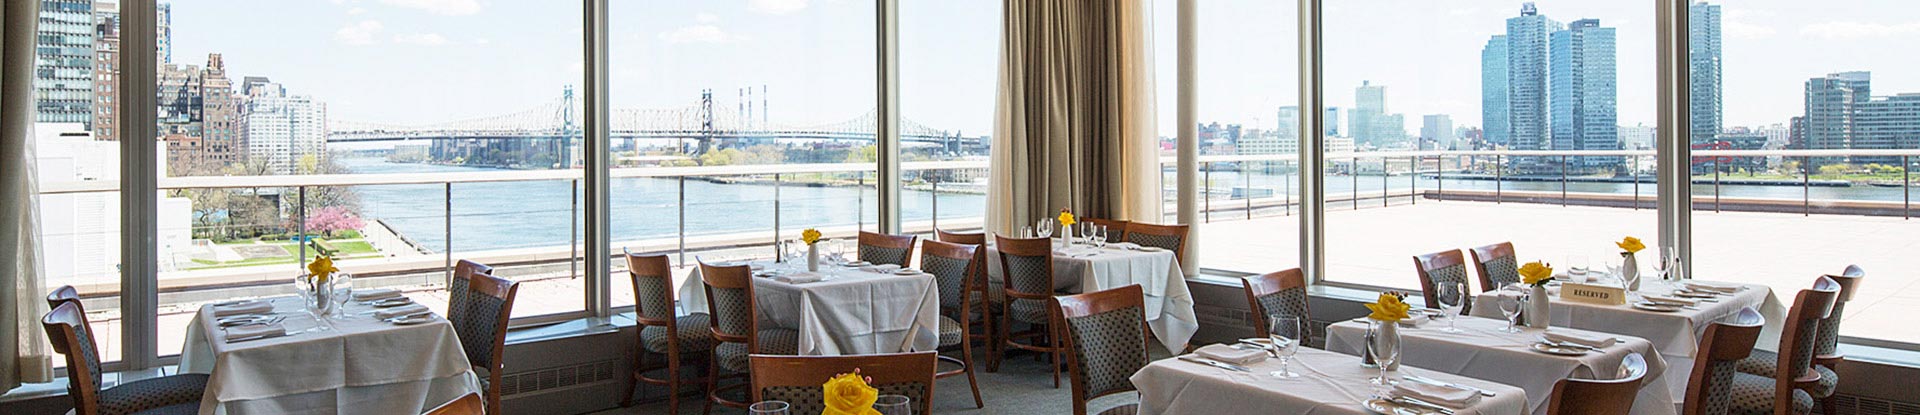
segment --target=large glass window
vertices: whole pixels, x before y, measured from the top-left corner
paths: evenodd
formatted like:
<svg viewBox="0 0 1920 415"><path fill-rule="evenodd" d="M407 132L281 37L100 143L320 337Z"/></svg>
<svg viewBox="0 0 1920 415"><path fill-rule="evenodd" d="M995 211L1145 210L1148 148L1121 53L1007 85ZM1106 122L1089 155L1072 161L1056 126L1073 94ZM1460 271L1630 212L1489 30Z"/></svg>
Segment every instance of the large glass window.
<svg viewBox="0 0 1920 415"><path fill-rule="evenodd" d="M70 284L79 291L103 361L118 361L123 356L120 299L120 208L118 187L120 156L117 129L117 83L120 11L115 4L78 1L42 1L37 48L39 52L34 82L37 114L33 128L41 239L42 265L48 289ZM161 204L178 203L164 197Z"/></svg>
<svg viewBox="0 0 1920 415"><path fill-rule="evenodd" d="M613 252L669 253L683 269L698 260L773 259L776 240L797 239L802 229L817 228L833 239L849 239L860 229L877 230L875 111L875 11L873 2L707 2L647 1L614 3L610 15L610 83L614 171L611 189ZM616 261L611 289L616 307L635 303L623 261Z"/></svg>
<svg viewBox="0 0 1920 415"><path fill-rule="evenodd" d="M1650 139L1638 126L1654 124L1653 7L1624 7L1612 1L1555 2L1539 5L1507 1L1328 2L1326 10L1324 85L1328 107L1338 107L1337 123L1330 114L1325 170L1327 281L1402 288L1419 287L1410 256L1512 241L1521 262L1543 260L1560 267L1602 269L1619 261L1614 242L1626 234L1652 240L1656 234L1652 152L1620 153Z"/></svg>
<svg viewBox="0 0 1920 415"><path fill-rule="evenodd" d="M1693 277L1767 284L1784 299L1810 286L1817 275L1839 273L1851 263L1869 272L1845 309L1844 336L1920 344L1920 333L1908 316L1920 306L1920 290L1904 276L1920 264L1912 248L1920 227L1909 201L1915 194L1910 171L1920 159L1920 76L1911 71L1918 62L1909 54L1885 52L1908 49L1920 36L1911 23L1920 17L1920 7L1902 2L1845 1L1813 3L1779 0L1704 1L1693 5L1689 43L1692 103Z"/></svg>
<svg viewBox="0 0 1920 415"><path fill-rule="evenodd" d="M902 230L927 235L935 227L950 231L973 231L981 229L984 220L988 157L994 125L1002 11L1000 1L971 0L931 2L901 2L899 30L900 104L902 115Z"/></svg>

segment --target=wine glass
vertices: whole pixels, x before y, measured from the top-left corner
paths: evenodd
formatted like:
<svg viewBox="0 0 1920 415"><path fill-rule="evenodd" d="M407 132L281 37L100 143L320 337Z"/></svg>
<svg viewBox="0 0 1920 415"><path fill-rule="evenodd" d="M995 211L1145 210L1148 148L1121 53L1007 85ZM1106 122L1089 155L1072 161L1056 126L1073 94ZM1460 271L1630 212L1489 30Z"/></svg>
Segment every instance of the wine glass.
<svg viewBox="0 0 1920 415"><path fill-rule="evenodd" d="M1569 255L1567 258L1567 264L1568 268L1567 273L1570 277L1585 277L1590 269L1589 258L1585 255ZM1577 282L1586 282L1584 281L1574 281Z"/></svg>
<svg viewBox="0 0 1920 415"><path fill-rule="evenodd" d="M1500 302L1500 307L1509 324L1504 332L1511 333L1518 333L1522 331L1517 327L1519 316L1527 301L1527 292L1518 284L1510 283L1502 286L1498 295Z"/></svg>
<svg viewBox="0 0 1920 415"><path fill-rule="evenodd" d="M1456 327L1457 320L1471 298L1464 283L1448 283L1437 287L1438 301L1445 317L1448 321L1448 326L1440 330L1449 333L1460 333L1464 332Z"/></svg>
<svg viewBox="0 0 1920 415"><path fill-rule="evenodd" d="M882 415L911 415L910 398L902 395L881 395L876 398L873 408Z"/></svg>
<svg viewBox="0 0 1920 415"><path fill-rule="evenodd" d="M1026 225L1028 226L1023 226L1020 238L1032 238L1035 236L1034 227L1030 225Z"/></svg>
<svg viewBox="0 0 1920 415"><path fill-rule="evenodd" d="M344 318L346 315L345 311L346 305L352 301L353 281L352 275L344 272L336 272L332 277L332 282L334 293L333 299L337 304L333 311L340 317Z"/></svg>
<svg viewBox="0 0 1920 415"><path fill-rule="evenodd" d="M1280 378L1294 378L1300 375L1290 372L1290 360L1297 352L1299 344L1307 338L1305 329L1299 318L1295 316L1279 315L1272 315L1268 317L1269 327L1269 335L1272 345L1271 352L1282 361L1280 371L1270 372L1272 376Z"/></svg>
<svg viewBox="0 0 1920 415"><path fill-rule="evenodd" d="M1674 269L1676 262L1676 256L1672 248L1668 248L1663 251L1661 259L1652 265L1652 270L1660 281L1664 283L1670 281L1670 276Z"/></svg>
<svg viewBox="0 0 1920 415"><path fill-rule="evenodd" d="M1106 226L1100 225L1096 225L1093 233L1092 240L1096 247L1105 248L1108 243L1108 230Z"/></svg>
<svg viewBox="0 0 1920 415"><path fill-rule="evenodd" d="M756 402L748 407L749 414L756 415L789 415L789 411L790 405L786 402L774 400Z"/></svg>
<svg viewBox="0 0 1920 415"><path fill-rule="evenodd" d="M1036 231L1039 238L1050 238L1053 232L1053 228L1058 226L1056 220L1052 218L1044 218L1037 222L1035 231Z"/></svg>
<svg viewBox="0 0 1920 415"><path fill-rule="evenodd" d="M1379 376L1369 379L1370 383L1380 388L1383 393L1392 387L1393 383L1387 372L1399 361L1402 347L1401 342L1396 339L1378 339L1367 343L1366 347L1374 358L1380 372ZM1376 324L1398 324L1394 322L1377 322Z"/></svg>

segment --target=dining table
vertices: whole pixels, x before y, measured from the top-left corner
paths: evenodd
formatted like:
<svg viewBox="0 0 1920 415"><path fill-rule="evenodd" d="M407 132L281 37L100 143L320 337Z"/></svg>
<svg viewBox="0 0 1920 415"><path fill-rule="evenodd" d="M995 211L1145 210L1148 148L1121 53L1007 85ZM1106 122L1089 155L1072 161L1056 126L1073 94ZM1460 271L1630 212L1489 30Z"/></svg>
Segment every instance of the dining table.
<svg viewBox="0 0 1920 415"><path fill-rule="evenodd" d="M1460 333L1445 332L1446 321L1428 321L1413 327L1401 326L1396 330L1401 340L1400 367L1410 366L1516 386L1526 391L1528 414L1546 415L1548 399L1556 383L1565 378L1614 379L1628 353L1640 353L1647 362L1647 370L1631 413L1651 415L1676 414L1676 400L1664 383L1668 366L1654 344L1643 338L1583 330L1561 328L1543 329L1521 327L1518 333L1507 332L1507 321L1475 317L1462 317L1455 323ZM1326 350L1360 356L1370 324L1363 318L1328 325L1326 341ZM1587 349L1572 345L1559 348L1559 354L1544 352L1536 347L1548 330L1568 335L1615 340L1611 346Z"/></svg>
<svg viewBox="0 0 1920 415"><path fill-rule="evenodd" d="M939 292L933 276L916 270L881 266L852 266L823 261L816 271L808 271L801 262L748 261L739 263L755 268L752 280L760 328L778 327L798 330L799 355L849 355L910 352L937 350L939 337ZM697 267L678 286L677 295L687 313L706 313L709 309L709 299Z"/></svg>
<svg viewBox="0 0 1920 415"><path fill-rule="evenodd" d="M1144 302L1150 330L1166 349L1175 353L1182 352L1199 328L1194 299L1176 256L1172 251L1126 243L1096 245L1083 242L1068 243L1057 240L1052 254L1053 270L1053 287L1056 293L1072 294L1101 291L1131 285L1140 285L1145 297ZM990 280L999 285L1005 278L998 252L990 240L985 254Z"/></svg>
<svg viewBox="0 0 1920 415"><path fill-rule="evenodd" d="M1301 346L1288 364L1290 371L1300 376L1283 378L1270 374L1281 369L1280 359L1266 359L1256 362L1222 367L1179 358L1162 359L1151 363L1130 377L1140 394L1141 414L1209 415L1257 413L1316 415L1349 415L1376 414L1362 405L1383 390L1368 381L1378 374L1378 370L1362 367L1359 357ZM1396 373L1401 382L1427 381L1438 384L1461 385L1486 392L1471 405L1454 411L1455 415L1527 415L1529 392L1510 385L1403 365Z"/></svg>
<svg viewBox="0 0 1920 415"><path fill-rule="evenodd" d="M468 393L479 393L481 388L451 323L430 313L399 323L380 318L375 306L349 301L335 314L323 317L307 312L306 301L298 297L286 296L253 300L271 305L255 315L280 327L279 333L248 340L232 336L240 329L224 327L214 315L218 303L203 305L189 324L179 367L182 372L210 374L199 411L202 415L229 414L417 414Z"/></svg>

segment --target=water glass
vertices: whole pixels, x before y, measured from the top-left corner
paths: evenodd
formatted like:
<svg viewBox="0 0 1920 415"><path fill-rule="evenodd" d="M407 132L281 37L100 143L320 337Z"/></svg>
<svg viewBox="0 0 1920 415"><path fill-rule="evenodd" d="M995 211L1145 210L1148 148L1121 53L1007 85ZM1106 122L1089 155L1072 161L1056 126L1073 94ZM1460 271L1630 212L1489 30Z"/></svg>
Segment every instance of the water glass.
<svg viewBox="0 0 1920 415"><path fill-rule="evenodd" d="M1402 347L1397 331L1384 330L1379 326L1399 324L1394 322L1371 321L1369 329L1377 334L1364 345L1366 354L1373 356L1380 371L1379 377L1368 379L1376 388L1379 393L1383 394L1392 389L1393 382L1388 373L1390 369L1394 367L1401 355Z"/></svg>
<svg viewBox="0 0 1920 415"><path fill-rule="evenodd" d="M1054 218L1045 218L1038 221L1035 230L1039 238L1050 238L1053 232L1053 228L1058 226Z"/></svg>
<svg viewBox="0 0 1920 415"><path fill-rule="evenodd" d="M1465 283L1449 283L1436 287L1438 301L1445 317L1448 321L1448 326L1440 330L1449 333L1461 333L1464 332L1456 327L1456 323L1464 309L1471 300L1471 296L1468 292Z"/></svg>
<svg viewBox="0 0 1920 415"><path fill-rule="evenodd" d="M1034 227L1030 225L1022 227L1021 238L1028 239L1034 238L1035 234Z"/></svg>
<svg viewBox="0 0 1920 415"><path fill-rule="evenodd" d="M1517 327L1519 317L1526 304L1528 292L1519 284L1510 283L1501 287L1498 294L1500 301L1500 307L1509 324L1504 332L1511 333L1518 333L1522 331Z"/></svg>
<svg viewBox="0 0 1920 415"><path fill-rule="evenodd" d="M1290 372L1290 360L1297 352L1300 343L1307 338L1307 331L1299 317L1284 315L1272 315L1268 317L1269 327L1269 336L1273 345L1270 352L1280 359L1282 367L1279 371L1269 372L1272 376L1280 378L1294 378L1300 375Z"/></svg>
<svg viewBox="0 0 1920 415"><path fill-rule="evenodd" d="M908 397L901 395L882 395L877 397L873 407L877 411L882 415L911 415L910 400Z"/></svg>
<svg viewBox="0 0 1920 415"><path fill-rule="evenodd" d="M1108 243L1108 228L1103 225L1096 225L1093 233L1092 240L1097 247L1104 248Z"/></svg>
<svg viewBox="0 0 1920 415"><path fill-rule="evenodd" d="M1567 258L1567 274L1570 276L1585 276L1590 268L1589 259L1586 255L1569 255ZM1577 282L1586 282L1584 281L1574 281Z"/></svg>
<svg viewBox="0 0 1920 415"><path fill-rule="evenodd" d="M786 402L774 400L756 402L748 407L749 414L756 415L789 415L789 411L790 405Z"/></svg>

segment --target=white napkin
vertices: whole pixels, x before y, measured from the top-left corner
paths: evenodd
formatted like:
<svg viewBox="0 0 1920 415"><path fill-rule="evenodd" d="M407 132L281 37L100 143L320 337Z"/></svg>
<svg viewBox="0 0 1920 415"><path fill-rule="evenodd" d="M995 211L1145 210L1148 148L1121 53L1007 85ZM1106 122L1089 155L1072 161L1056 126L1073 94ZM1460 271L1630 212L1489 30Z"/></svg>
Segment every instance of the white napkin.
<svg viewBox="0 0 1920 415"><path fill-rule="evenodd" d="M861 267L859 269L868 272L883 273L889 273L902 267L892 264L879 264L877 265L872 265Z"/></svg>
<svg viewBox="0 0 1920 415"><path fill-rule="evenodd" d="M768 278L790 284L801 284L821 281L824 278L819 274L808 272L804 273L784 274L773 275Z"/></svg>
<svg viewBox="0 0 1920 415"><path fill-rule="evenodd" d="M1396 397L1407 397L1454 409L1464 409L1473 405L1479 401L1480 397L1478 391L1463 389L1449 386L1433 385L1421 382L1401 381L1396 384L1391 393Z"/></svg>
<svg viewBox="0 0 1920 415"><path fill-rule="evenodd" d="M1693 306L1698 303L1694 300L1662 295L1644 295L1643 299L1650 302L1661 304L1680 306Z"/></svg>
<svg viewBox="0 0 1920 415"><path fill-rule="evenodd" d="M1597 334L1566 332L1549 330L1543 334L1546 339L1558 343L1568 343L1597 348L1604 348L1613 346L1616 342L1615 338L1611 336Z"/></svg>
<svg viewBox="0 0 1920 415"><path fill-rule="evenodd" d="M1268 357L1267 352L1260 350L1251 350L1239 349L1223 344L1213 344L1197 349L1194 353L1201 357L1232 364L1245 365L1265 361Z"/></svg>
<svg viewBox="0 0 1920 415"><path fill-rule="evenodd" d="M1109 247L1121 249L1128 249L1132 250L1141 248L1142 246L1134 243L1126 242L1110 243L1108 246Z"/></svg>
<svg viewBox="0 0 1920 415"><path fill-rule="evenodd" d="M263 314L272 312L274 308L272 304L264 301L252 300L245 300L227 304L217 304L212 307L212 313L215 318L237 315L248 314Z"/></svg>
<svg viewBox="0 0 1920 415"><path fill-rule="evenodd" d="M396 317L410 315L430 311L423 305L416 303L403 306L382 309L375 312L376 318L383 319L388 319Z"/></svg>
<svg viewBox="0 0 1920 415"><path fill-rule="evenodd" d="M390 298L400 297L401 293L399 290L387 288L377 288L375 289L359 289L353 290L352 296L354 301L359 301L363 302L379 300Z"/></svg>
<svg viewBox="0 0 1920 415"><path fill-rule="evenodd" d="M231 327L226 329L227 337L227 341L246 340L256 338L280 336L286 334L284 326L279 323L273 323L269 324L253 324Z"/></svg>
<svg viewBox="0 0 1920 415"><path fill-rule="evenodd" d="M1686 282L1682 285L1690 290L1697 291L1706 291L1722 293L1733 293L1738 291L1740 287L1734 287L1696 282Z"/></svg>

